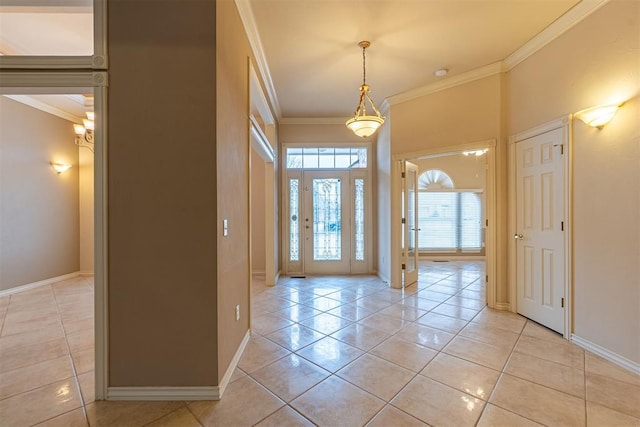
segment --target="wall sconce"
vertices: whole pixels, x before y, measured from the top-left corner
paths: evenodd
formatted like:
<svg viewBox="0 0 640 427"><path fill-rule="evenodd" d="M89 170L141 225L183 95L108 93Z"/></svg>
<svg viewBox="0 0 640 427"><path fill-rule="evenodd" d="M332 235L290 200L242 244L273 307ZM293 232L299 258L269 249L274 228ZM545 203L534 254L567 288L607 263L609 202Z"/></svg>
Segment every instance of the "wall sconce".
<svg viewBox="0 0 640 427"><path fill-rule="evenodd" d="M574 116L582 121L589 126L601 129L613 118L619 108L623 104L612 104L608 105L598 106L582 110L574 114Z"/></svg>
<svg viewBox="0 0 640 427"><path fill-rule="evenodd" d="M466 156L474 155L478 157L483 155L488 152L488 149L480 149L482 150L464 151L462 154Z"/></svg>
<svg viewBox="0 0 640 427"><path fill-rule="evenodd" d="M58 175L62 174L63 173L72 167L72 165L68 164L51 162L52 167Z"/></svg>
<svg viewBox="0 0 640 427"><path fill-rule="evenodd" d="M87 118L83 120L83 125L78 124L74 124L74 131L76 135L75 142L76 146L88 148L92 152L94 152L94 135L95 121L94 123L95 116L94 112L87 112L86 114Z"/></svg>

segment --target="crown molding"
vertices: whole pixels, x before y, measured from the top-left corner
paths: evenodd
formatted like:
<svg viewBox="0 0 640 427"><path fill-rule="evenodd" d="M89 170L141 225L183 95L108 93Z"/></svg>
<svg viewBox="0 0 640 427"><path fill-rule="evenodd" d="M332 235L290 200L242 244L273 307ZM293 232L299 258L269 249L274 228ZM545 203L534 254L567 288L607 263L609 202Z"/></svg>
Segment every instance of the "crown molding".
<svg viewBox="0 0 640 427"><path fill-rule="evenodd" d="M258 70L266 87L267 94L271 104L278 119L282 118L282 113L268 65L257 26L249 0L235 0L236 6L242 21L253 53L256 61Z"/></svg>
<svg viewBox="0 0 640 427"><path fill-rule="evenodd" d="M83 124L83 119L77 116L40 101L30 96L26 95L4 95L4 96L13 100L45 112L77 124Z"/></svg>
<svg viewBox="0 0 640 427"><path fill-rule="evenodd" d="M531 56L567 31L603 6L611 0L582 0L539 33L503 61L506 71L510 70Z"/></svg>
<svg viewBox="0 0 640 427"><path fill-rule="evenodd" d="M392 106L404 102L417 98L428 95L447 89L494 75L505 71L502 62L497 62L492 64L475 69L440 81L404 92L387 98L383 104L387 103Z"/></svg>
<svg viewBox="0 0 640 427"><path fill-rule="evenodd" d="M290 118L284 118L280 119L279 124L284 125L338 125L336 124L344 125L348 119L346 115L345 117L324 117Z"/></svg>

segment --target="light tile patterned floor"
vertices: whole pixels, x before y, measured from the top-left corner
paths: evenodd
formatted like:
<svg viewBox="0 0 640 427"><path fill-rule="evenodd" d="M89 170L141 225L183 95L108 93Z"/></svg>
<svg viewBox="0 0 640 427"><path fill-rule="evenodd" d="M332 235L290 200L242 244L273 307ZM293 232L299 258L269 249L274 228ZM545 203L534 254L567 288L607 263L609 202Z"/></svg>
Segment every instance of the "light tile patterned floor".
<svg viewBox="0 0 640 427"><path fill-rule="evenodd" d="M478 426L640 426L640 378L566 341L558 335L518 315L484 308L483 264L478 262L421 263L419 283L402 291L390 289L378 279L371 276L284 278L271 289L255 279L252 291L253 334L221 402L93 402L93 289L91 279L77 278L0 299L0 426L46 425L51 426L252 426L422 426L427 425Z"/></svg>

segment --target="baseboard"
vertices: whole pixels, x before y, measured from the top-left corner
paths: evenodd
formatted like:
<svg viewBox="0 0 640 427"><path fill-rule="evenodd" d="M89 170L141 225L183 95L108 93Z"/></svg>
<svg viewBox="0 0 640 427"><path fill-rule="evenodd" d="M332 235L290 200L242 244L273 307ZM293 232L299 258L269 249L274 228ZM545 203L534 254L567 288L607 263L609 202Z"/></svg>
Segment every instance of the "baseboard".
<svg viewBox="0 0 640 427"><path fill-rule="evenodd" d="M264 270L253 270L252 272L252 276L264 276L266 275L266 271Z"/></svg>
<svg viewBox="0 0 640 427"><path fill-rule="evenodd" d="M450 255L419 255L419 261L433 261L435 260L440 261L482 261L487 258L483 255L457 255L453 253Z"/></svg>
<svg viewBox="0 0 640 427"><path fill-rule="evenodd" d="M495 305L495 309L498 310L507 311L511 311L511 305L508 303L496 303Z"/></svg>
<svg viewBox="0 0 640 427"><path fill-rule="evenodd" d="M199 387L109 387L107 391L107 400L155 401L183 401L206 400L219 400L221 395L217 386L203 386Z"/></svg>
<svg viewBox="0 0 640 427"><path fill-rule="evenodd" d="M32 283L23 285L0 291L0 297L8 296L9 295L34 289L39 287L48 285L65 280L68 280L79 276L81 272L77 271L72 273L47 279Z"/></svg>
<svg viewBox="0 0 640 427"><path fill-rule="evenodd" d="M576 335L572 333L571 337L571 341L577 345L609 361L638 375L640 375L640 364L636 362L632 361L609 350Z"/></svg>
<svg viewBox="0 0 640 427"><path fill-rule="evenodd" d="M219 396L221 397L226 389L235 370L244 351L249 340L251 335L250 331L247 331L230 364L222 379L219 383Z"/></svg>
<svg viewBox="0 0 640 427"><path fill-rule="evenodd" d="M379 272L377 272L377 277L381 279L384 282L388 284L390 284L390 282L389 278L388 278Z"/></svg>
<svg viewBox="0 0 640 427"><path fill-rule="evenodd" d="M77 273L81 276L86 277L94 277L94 271L92 270L88 270L84 271L80 271Z"/></svg>

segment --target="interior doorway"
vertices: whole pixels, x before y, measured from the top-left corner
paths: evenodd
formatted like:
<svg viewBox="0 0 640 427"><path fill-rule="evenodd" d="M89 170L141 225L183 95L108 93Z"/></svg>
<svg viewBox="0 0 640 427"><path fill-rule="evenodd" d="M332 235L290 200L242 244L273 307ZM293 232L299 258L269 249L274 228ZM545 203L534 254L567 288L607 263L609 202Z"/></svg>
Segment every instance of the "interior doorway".
<svg viewBox="0 0 640 427"><path fill-rule="evenodd" d="M392 287L402 287L409 251L404 250L408 237L407 233L415 229L416 249L422 265L436 265L422 261L473 261L482 263L486 288L487 304L495 308L495 237L496 233L495 176L495 140L487 141L405 155L393 155L394 167L392 171L392 197L393 203L392 220ZM405 212L406 175L402 176L404 163L416 165L418 177L415 193L416 199L415 225L406 225L411 216Z"/></svg>

